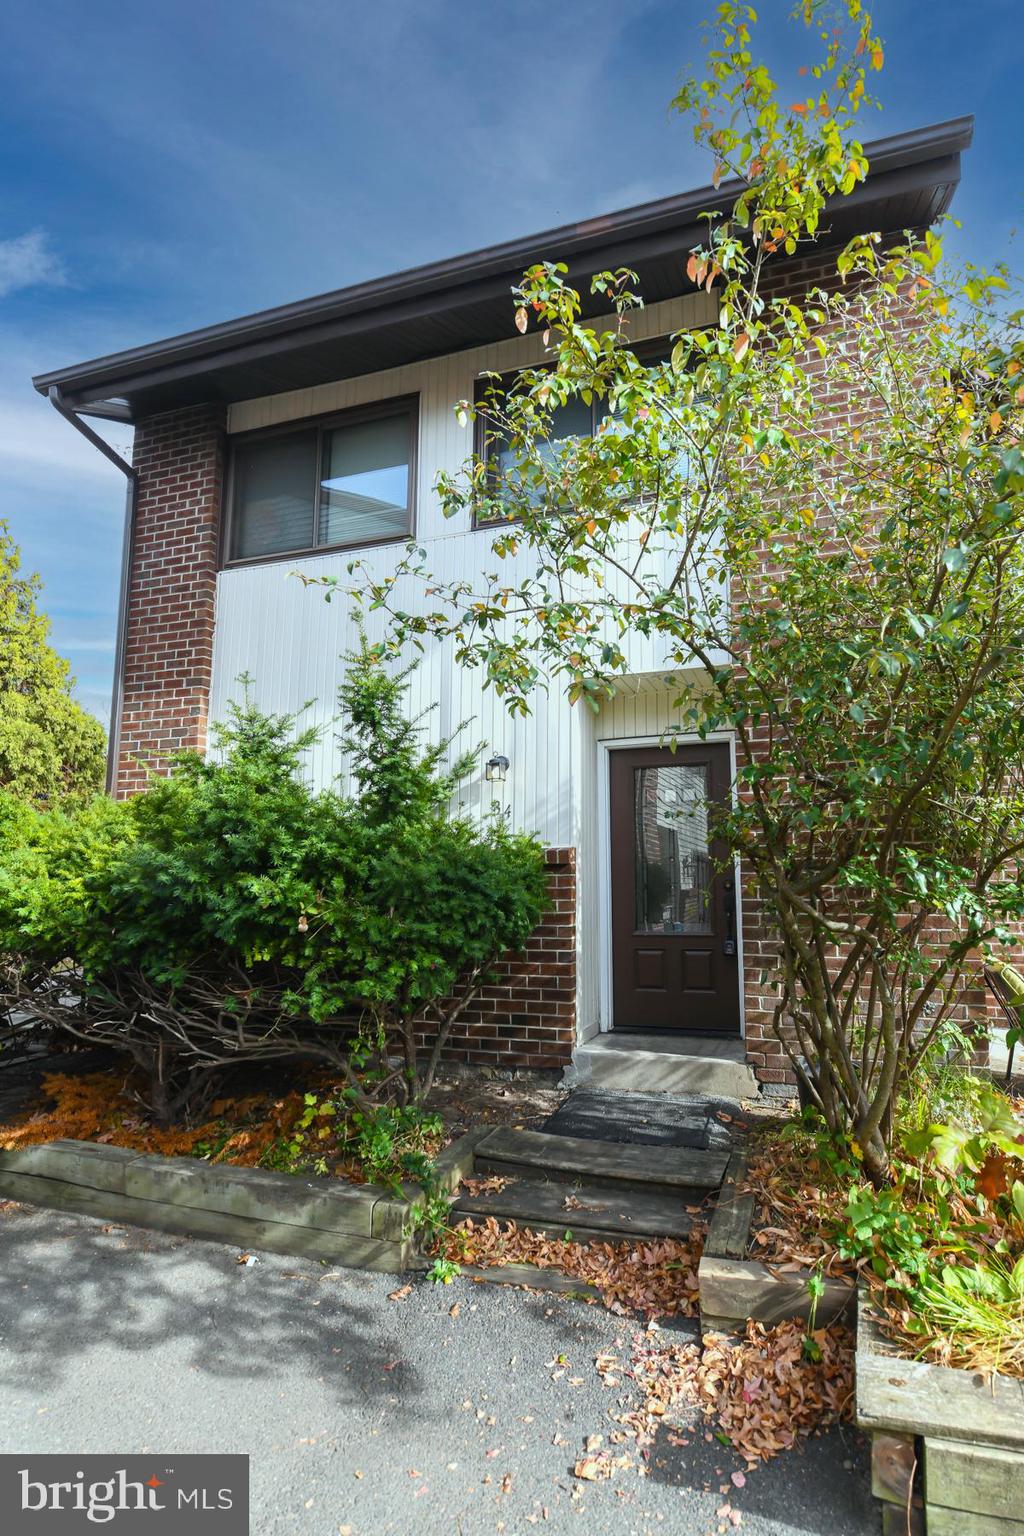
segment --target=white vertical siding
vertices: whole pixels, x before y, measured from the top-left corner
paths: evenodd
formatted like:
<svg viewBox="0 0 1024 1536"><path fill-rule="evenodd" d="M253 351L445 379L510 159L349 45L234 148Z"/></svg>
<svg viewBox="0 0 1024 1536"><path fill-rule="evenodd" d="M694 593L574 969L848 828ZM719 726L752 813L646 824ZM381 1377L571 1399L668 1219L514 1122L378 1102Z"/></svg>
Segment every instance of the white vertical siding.
<svg viewBox="0 0 1024 1536"><path fill-rule="evenodd" d="M547 845L578 848L581 1032L597 1026L599 1010L598 956L600 948L598 878L602 832L597 821L597 741L608 736L656 736L671 724L671 691L656 677L624 690L595 717L583 707L570 709L556 684L550 693L536 692L530 717L514 720L478 674L455 665L451 645L428 641L410 692L412 712L428 711L428 734L436 740L468 722L461 744L481 744L480 771L462 787L464 809L477 815L498 803L515 827L538 834ZM318 588L306 589L294 573L347 577L350 560L359 559L376 578L395 567L402 545L227 569L218 575L211 718L223 718L229 700L240 696L239 675L250 674L252 696L267 711L290 713L313 700L302 721L322 727L322 741L309 753L308 768L314 783L327 786L342 769L334 718L345 653L357 643L354 619L343 596L327 604ZM241 432L406 394L420 397L415 539L426 547L428 568L441 579L478 575L495 565L489 534L444 518L432 487L438 471L456 472L472 451L472 426L459 424L453 408L458 400L472 397L475 379L483 369L503 371L541 361L540 338L532 335L364 377L237 404L229 412L229 432ZM637 341L716 321L716 299L694 295L652 306L633 317L630 334ZM629 654L632 673L656 673L663 662L654 642L640 640ZM485 783L482 765L494 751L508 756L512 767L504 786ZM410 588L396 597L410 607L423 598ZM381 618L370 614L367 625L371 640L380 633ZM513 580L522 556L503 565L507 580Z"/></svg>
<svg viewBox="0 0 1024 1536"><path fill-rule="evenodd" d="M211 714L217 720L238 691L237 677L249 673L254 697L263 708L289 713L308 700L316 701L303 719L321 724L325 736L309 758L314 782L328 784L340 766L332 723L345 652L357 643L353 619L342 596L327 604L318 588L306 589L294 573L347 577L349 562L358 558L376 578L393 569L403 547L392 545L230 569L219 573ZM432 486L439 471L456 472L472 452L472 426L457 421L454 408L458 400L472 397L476 377L487 368L502 371L542 360L543 348L535 334L384 372L233 405L229 414L229 432L244 431L402 395L419 396L415 537L428 550L428 568L442 580L475 575L496 566L488 533L444 517ZM467 809L480 810L496 799L508 807L512 823L556 846L575 844L579 823L580 728L557 691L536 694L529 719L512 720L498 697L482 689L480 675L455 667L450 646L430 641L412 685L411 704L417 713L430 708L430 734L447 735L463 720L471 722L463 739L508 756L513 767L504 788L472 781L463 792ZM699 294L656 304L632 317L631 333L637 342L716 319L716 299ZM630 666L639 673L660 665L650 642L640 640ZM503 579L525 570L522 556L502 563ZM410 607L423 600L410 582L403 595ZM371 639L380 631L370 618Z"/></svg>
<svg viewBox="0 0 1024 1536"><path fill-rule="evenodd" d="M292 713L308 700L314 701L301 720L321 726L321 741L308 756L313 783L328 785L341 766L333 723L346 652L358 644L355 617L342 597L327 603L319 590L305 588L286 566L273 563L221 573L218 592L212 719L223 718L228 701L242 694L237 679L245 672L252 678L251 693L260 706L272 712ZM451 735L464 721L463 746L481 744L481 775L465 784L461 798L467 810L480 813L496 801L507 807L513 826L538 834L549 845L567 846L575 842L574 790L578 752L575 716L558 693L536 692L531 717L512 719L496 694L481 687L481 675L455 665L452 644L427 641L418 670L411 677L410 709L415 715L428 711L424 724L432 740ZM438 541L431 553L432 569L442 579L456 574L465 538ZM495 751L508 757L513 767L504 786L484 783L482 763ZM302 564L344 574L344 564L336 557ZM380 615L368 615L367 630L372 640L382 632Z"/></svg>

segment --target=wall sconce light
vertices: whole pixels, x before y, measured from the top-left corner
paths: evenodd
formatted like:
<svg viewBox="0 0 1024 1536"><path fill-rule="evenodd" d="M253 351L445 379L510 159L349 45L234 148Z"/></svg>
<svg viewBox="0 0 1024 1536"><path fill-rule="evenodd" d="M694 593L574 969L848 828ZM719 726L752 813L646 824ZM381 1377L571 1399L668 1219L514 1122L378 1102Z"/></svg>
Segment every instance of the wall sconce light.
<svg viewBox="0 0 1024 1536"><path fill-rule="evenodd" d="M510 764L507 756L496 754L489 759L485 766L485 779L490 782L505 782Z"/></svg>

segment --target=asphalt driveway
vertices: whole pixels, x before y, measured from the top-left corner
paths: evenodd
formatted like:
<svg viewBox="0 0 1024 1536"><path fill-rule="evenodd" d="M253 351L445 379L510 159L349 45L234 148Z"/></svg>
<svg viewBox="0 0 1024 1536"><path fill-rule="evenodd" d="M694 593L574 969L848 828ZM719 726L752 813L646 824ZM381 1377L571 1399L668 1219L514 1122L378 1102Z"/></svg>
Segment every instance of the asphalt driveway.
<svg viewBox="0 0 1024 1536"><path fill-rule="evenodd" d="M833 1431L732 1486L728 1476L743 1465L728 1448L697 1433L685 1448L658 1441L644 1477L631 1468L606 1483L577 1485L571 1471L588 1435L607 1433L628 1383L602 1386L593 1358L609 1349L627 1358L638 1326L576 1302L460 1280L445 1288L419 1281L404 1300L387 1299L402 1281L264 1254L254 1267L239 1266L233 1249L10 1204L0 1207L0 1450L16 1452L247 1452L250 1457L253 1536L475 1536L573 1532L687 1536L735 1529L755 1535L875 1536L880 1522L868 1490L865 1447L854 1431ZM715 1513L727 1505L740 1514L739 1524Z"/></svg>

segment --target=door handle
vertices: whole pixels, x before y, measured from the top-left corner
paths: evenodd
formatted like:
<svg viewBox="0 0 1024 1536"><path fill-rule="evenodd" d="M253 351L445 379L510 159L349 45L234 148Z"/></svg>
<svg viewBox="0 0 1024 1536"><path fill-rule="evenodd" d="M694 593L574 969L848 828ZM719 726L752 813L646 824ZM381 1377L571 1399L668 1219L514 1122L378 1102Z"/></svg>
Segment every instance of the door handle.
<svg viewBox="0 0 1024 1536"><path fill-rule="evenodd" d="M724 955L734 957L737 953L737 947L735 934L736 920L735 891L735 882L731 878L724 881L724 908L726 932L723 939L722 950Z"/></svg>

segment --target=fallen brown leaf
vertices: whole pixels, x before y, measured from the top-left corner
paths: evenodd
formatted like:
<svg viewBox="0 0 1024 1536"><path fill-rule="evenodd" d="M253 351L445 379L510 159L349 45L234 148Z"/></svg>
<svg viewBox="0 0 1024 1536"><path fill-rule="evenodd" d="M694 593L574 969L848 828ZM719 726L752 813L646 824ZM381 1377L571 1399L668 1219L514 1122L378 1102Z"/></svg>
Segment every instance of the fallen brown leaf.
<svg viewBox="0 0 1024 1536"><path fill-rule="evenodd" d="M578 1460L574 1468L574 1474L578 1479L594 1482L611 1478L616 1470L628 1469L632 1464L631 1458L623 1454L616 1456L605 1452L594 1455L587 1455Z"/></svg>
<svg viewBox="0 0 1024 1536"><path fill-rule="evenodd" d="M444 1239L443 1252L452 1259L485 1267L521 1263L556 1269L598 1290L605 1305L617 1315L636 1311L649 1318L666 1315L695 1316L699 1291L697 1273L705 1230L697 1224L685 1239L661 1239L641 1243L625 1241L620 1243L564 1241L537 1234L510 1221L488 1217L479 1221L469 1218Z"/></svg>
<svg viewBox="0 0 1024 1536"><path fill-rule="evenodd" d="M463 1179L461 1187L472 1197L493 1193L500 1193L510 1181L506 1176L498 1175L491 1175L479 1178L472 1177Z"/></svg>

